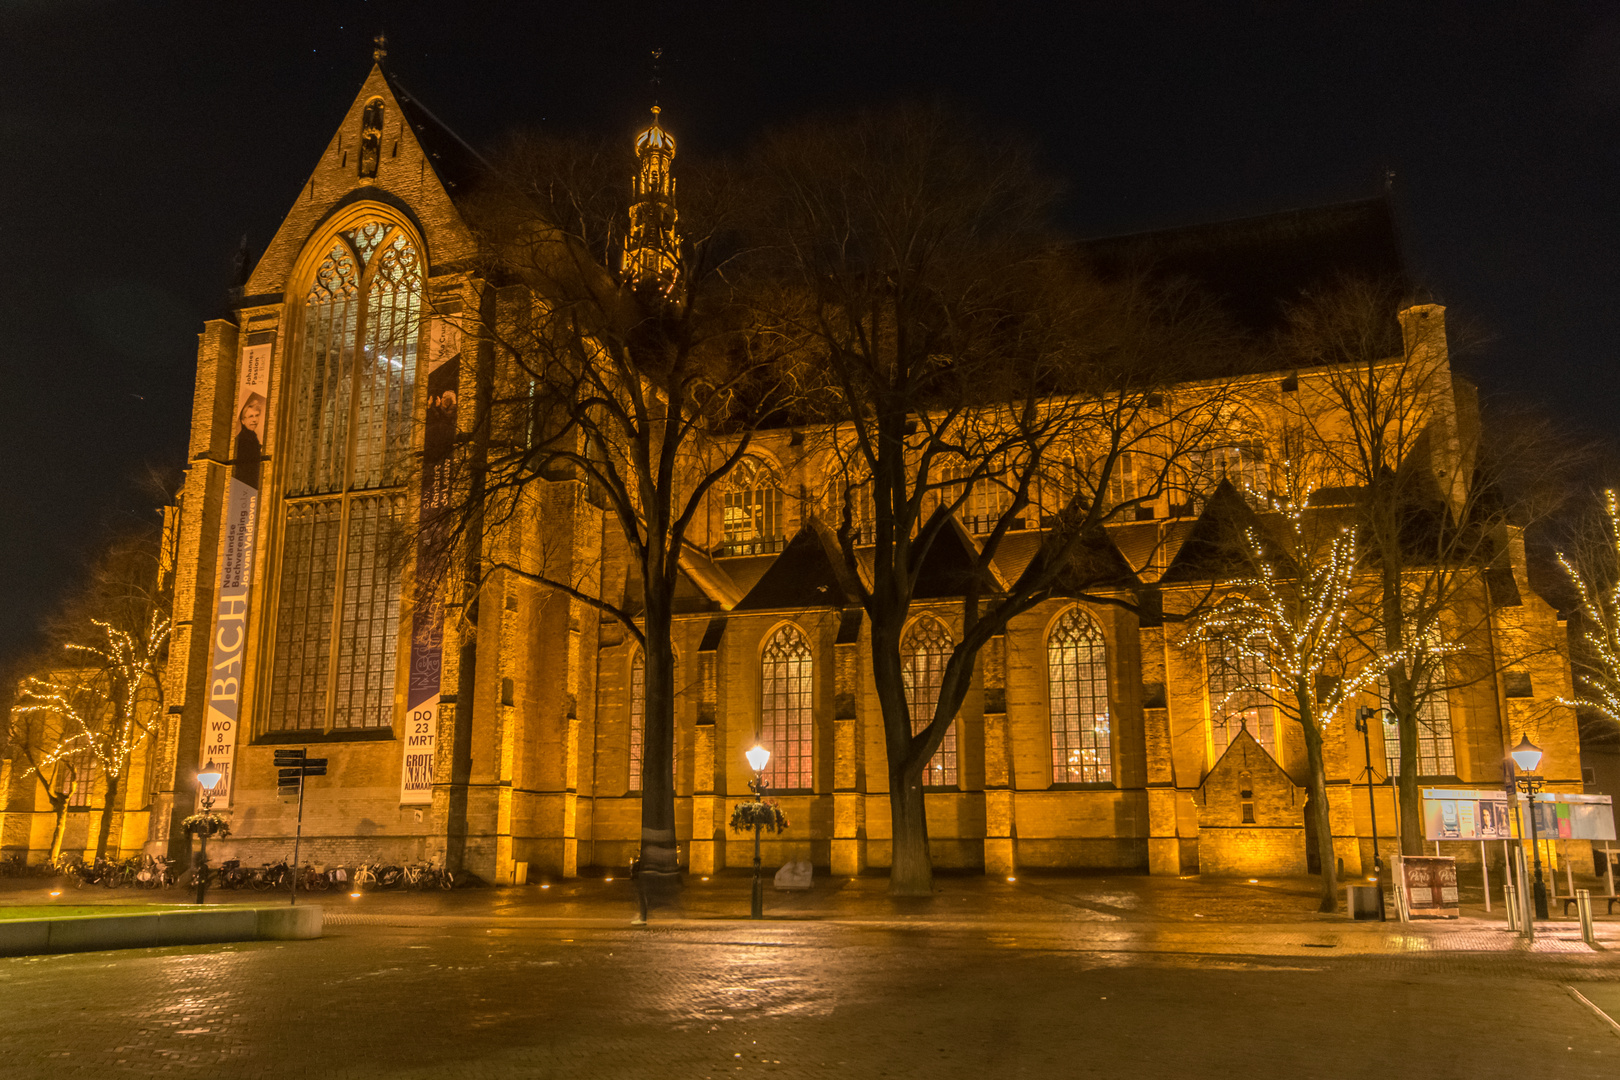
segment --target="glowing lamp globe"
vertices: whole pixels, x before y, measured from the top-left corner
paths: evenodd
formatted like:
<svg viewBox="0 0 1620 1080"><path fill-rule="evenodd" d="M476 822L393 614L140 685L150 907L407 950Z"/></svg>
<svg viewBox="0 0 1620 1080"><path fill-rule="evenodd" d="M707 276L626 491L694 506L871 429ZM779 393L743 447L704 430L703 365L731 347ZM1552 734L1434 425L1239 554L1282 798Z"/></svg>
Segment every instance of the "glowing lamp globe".
<svg viewBox="0 0 1620 1080"><path fill-rule="evenodd" d="M771 755L769 750L757 743L745 753L745 755L752 769L757 773L762 772L766 767Z"/></svg>
<svg viewBox="0 0 1620 1080"><path fill-rule="evenodd" d="M203 769L198 772L197 779L202 788L210 791L216 787L222 778L222 771L210 760Z"/></svg>
<svg viewBox="0 0 1620 1080"><path fill-rule="evenodd" d="M1528 740L1528 734L1523 734L1520 744L1511 751L1510 755L1519 770L1524 773L1533 774L1542 760L1543 752Z"/></svg>

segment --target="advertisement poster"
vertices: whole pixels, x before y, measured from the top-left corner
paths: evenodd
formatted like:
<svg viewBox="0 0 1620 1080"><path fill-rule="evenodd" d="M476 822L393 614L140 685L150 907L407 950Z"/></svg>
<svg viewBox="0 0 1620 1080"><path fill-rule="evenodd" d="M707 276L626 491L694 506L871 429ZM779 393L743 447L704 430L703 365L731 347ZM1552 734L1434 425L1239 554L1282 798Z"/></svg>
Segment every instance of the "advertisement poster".
<svg viewBox="0 0 1620 1080"><path fill-rule="evenodd" d="M241 700L242 663L246 645L258 516L262 439L267 409L269 369L273 352L273 335L251 335L241 354L233 412L231 470L225 499L220 570L212 632L212 651L202 753L198 765L212 762L222 775L215 791L217 798L228 803L233 786L233 767Z"/></svg>
<svg viewBox="0 0 1620 1080"><path fill-rule="evenodd" d="M1488 840L1507 839L1511 837L1510 805L1506 792L1499 790L1451 789L1423 789L1421 793L1425 838L1429 840Z"/></svg>
<svg viewBox="0 0 1620 1080"><path fill-rule="evenodd" d="M1448 857L1422 856L1400 856L1399 870L1407 898L1409 915L1414 918L1459 918L1459 900L1455 859Z"/></svg>
<svg viewBox="0 0 1620 1080"><path fill-rule="evenodd" d="M422 474L419 513L419 533L413 603L404 750L400 792L401 805L431 804L441 690L443 631L443 597L437 573L425 572L436 555L448 525L440 516L449 505L453 448L456 434L459 369L459 333L454 324L438 318L431 323Z"/></svg>

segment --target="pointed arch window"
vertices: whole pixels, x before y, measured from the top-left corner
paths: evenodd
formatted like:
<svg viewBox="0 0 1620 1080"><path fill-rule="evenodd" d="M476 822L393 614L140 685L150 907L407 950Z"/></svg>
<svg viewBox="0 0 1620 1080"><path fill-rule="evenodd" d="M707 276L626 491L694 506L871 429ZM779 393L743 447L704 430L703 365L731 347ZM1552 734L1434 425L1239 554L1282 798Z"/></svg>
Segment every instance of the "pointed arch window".
<svg viewBox="0 0 1620 1080"><path fill-rule="evenodd" d="M1432 673L1426 673L1414 690L1419 702L1417 713L1418 752L1417 761L1419 776L1455 776L1456 772L1453 736L1448 696L1444 690L1435 690ZM1394 721L1393 705L1388 676L1380 676L1378 687L1382 711L1387 774L1391 778L1398 778L1400 771L1400 743L1398 723Z"/></svg>
<svg viewBox="0 0 1620 1080"><path fill-rule="evenodd" d="M846 506L849 513L851 530L856 546L875 543L875 511L871 478L863 472L859 477L851 479L837 472L827 479L823 493L821 512L828 526L836 532L842 527Z"/></svg>
<svg viewBox="0 0 1620 1080"><path fill-rule="evenodd" d="M762 654L762 701L760 741L772 754L764 777L768 785L776 790L810 790L813 785L813 655L805 636L796 626L784 625L773 633Z"/></svg>
<svg viewBox="0 0 1620 1080"><path fill-rule="evenodd" d="M950 632L936 618L924 617L915 622L902 640L902 670L913 735L920 733L934 718L946 664L954 648ZM958 783L956 726L953 718L938 748L925 769L924 784L931 786L954 786Z"/></svg>
<svg viewBox="0 0 1620 1080"><path fill-rule="evenodd" d="M306 297L301 335L288 381L291 400L282 511L283 525L269 701L261 731L381 730L391 727L399 632L400 573L396 564L409 458L422 293L418 251L403 229L372 221L336 237Z"/></svg>
<svg viewBox="0 0 1620 1080"><path fill-rule="evenodd" d="M642 649L636 648L631 662L629 685L629 767L628 790L634 792L641 791L644 753L645 681L645 655Z"/></svg>
<svg viewBox="0 0 1620 1080"><path fill-rule="evenodd" d="M380 161L385 109L382 98L374 98L367 103L363 113L358 165L358 175L363 179L377 176Z"/></svg>
<svg viewBox="0 0 1620 1080"><path fill-rule="evenodd" d="M1266 691L1260 688L1272 685L1272 674L1263 637L1256 636L1245 644L1229 639L1212 640L1206 647L1209 705L1211 712L1212 738L1214 755L1217 759L1244 728L1269 753L1276 757L1275 730L1275 710Z"/></svg>
<svg viewBox="0 0 1620 1080"><path fill-rule="evenodd" d="M785 540L785 522L783 512L783 493L780 479L773 468L760 458L751 455L741 458L727 478L722 497L723 555L750 555L782 551Z"/></svg>
<svg viewBox="0 0 1620 1080"><path fill-rule="evenodd" d="M1101 633L1091 618L1079 607L1070 607L1053 628L1048 640L1048 663L1053 774L1053 783L1106 783L1112 781L1111 729L1105 644Z"/></svg>

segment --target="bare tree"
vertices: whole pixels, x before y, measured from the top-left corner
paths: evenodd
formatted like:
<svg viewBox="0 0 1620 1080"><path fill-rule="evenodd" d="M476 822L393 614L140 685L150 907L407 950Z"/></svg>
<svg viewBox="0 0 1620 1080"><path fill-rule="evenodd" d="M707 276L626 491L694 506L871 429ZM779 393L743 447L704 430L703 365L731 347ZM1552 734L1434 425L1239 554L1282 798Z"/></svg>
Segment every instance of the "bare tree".
<svg viewBox="0 0 1620 1080"><path fill-rule="evenodd" d="M51 713L26 710L21 694L26 678L18 686L11 705L7 710L4 737L5 757L23 768L18 779L35 778L50 807L54 820L47 862L54 862L61 853L64 838L69 797L68 780L72 775L72 768L68 763L75 751L65 743L68 733ZM48 672L48 665L42 659L23 665L24 670Z"/></svg>
<svg viewBox="0 0 1620 1080"><path fill-rule="evenodd" d="M641 868L669 875L676 869L673 771L675 676L671 636L676 588L692 555L710 490L747 452L755 424L779 405L793 378L780 341L757 331L728 273L735 254L734 221L740 191L726 168L683 169L681 227L677 234L669 169L674 142L659 128L643 136L635 199L627 209L622 193L635 161L622 151L566 140L522 139L497 162L500 175L471 207L489 279L507 283L477 319L477 332L493 345L497 360L483 377L487 402L468 441L458 496L433 524L447 553L459 542L473 587L500 572L540 584L622 623L645 655ZM559 481L581 484L588 503L616 524L640 583L640 595L620 598L601 585L599 568L533 550L521 560L501 533L537 510Z"/></svg>
<svg viewBox="0 0 1620 1080"><path fill-rule="evenodd" d="M932 873L923 796L926 771L968 693L978 654L1016 615L1057 594L1125 605L1116 564L1103 556L1105 522L1131 519L1178 480L1187 449L1212 439L1223 391L1219 384L1181 386L1194 359L1209 364L1227 340L1211 309L1185 290L1106 285L1088 276L1047 227L1057 188L1039 173L1026 150L937 109L900 108L839 123L814 123L775 135L760 153L759 174L766 197L759 229L762 271L781 286L762 295L762 320L785 337L814 347L823 381L802 415L827 425L826 454L842 477L832 505L842 554L870 623L870 654L884 726L893 834L890 891L908 896L932 891ZM954 540L970 551L971 567L961 577L961 633L947 658L932 715L912 717L901 641L930 551ZM1044 524L1040 549L1012 581L1001 580L995 559L1010 531ZM960 531L964 519L979 536L970 542Z"/></svg>

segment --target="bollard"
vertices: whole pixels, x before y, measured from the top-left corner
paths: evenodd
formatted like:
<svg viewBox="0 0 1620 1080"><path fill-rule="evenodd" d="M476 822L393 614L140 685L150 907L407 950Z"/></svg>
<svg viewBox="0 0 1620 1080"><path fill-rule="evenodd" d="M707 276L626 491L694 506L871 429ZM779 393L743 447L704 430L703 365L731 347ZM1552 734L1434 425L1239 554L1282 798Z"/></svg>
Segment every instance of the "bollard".
<svg viewBox="0 0 1620 1080"><path fill-rule="evenodd" d="M1590 891L1585 889L1575 891L1576 906L1580 921L1583 940L1590 946L1596 947L1597 943L1595 939Z"/></svg>
<svg viewBox="0 0 1620 1080"><path fill-rule="evenodd" d="M1510 931L1519 932L1519 922L1520 910L1517 902L1516 891L1511 881L1507 880L1503 882L1504 898L1504 906L1507 912L1508 924Z"/></svg>

